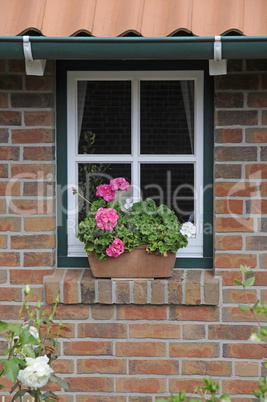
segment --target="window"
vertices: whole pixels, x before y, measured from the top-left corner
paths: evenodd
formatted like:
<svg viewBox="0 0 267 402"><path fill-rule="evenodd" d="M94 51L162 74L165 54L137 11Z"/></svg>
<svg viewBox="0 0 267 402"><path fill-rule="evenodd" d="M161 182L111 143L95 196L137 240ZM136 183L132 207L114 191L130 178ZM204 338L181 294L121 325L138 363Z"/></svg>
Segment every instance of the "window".
<svg viewBox="0 0 267 402"><path fill-rule="evenodd" d="M207 255L205 243L205 208L203 208L206 196L211 197L210 180L208 187L205 178L204 152L205 148L204 133L204 72L196 70L186 71L137 71L67 71L67 108L67 176L66 180L67 218L65 223L59 222L59 226L66 226L65 242L59 239L59 257L63 263L58 265L63 267L67 259L75 266L84 266L85 253L82 245L76 237L76 230L79 221L86 212L85 207L78 205L78 197L73 197L70 187L78 187L90 201L94 201L94 190L96 185L106 182L115 177L123 176L132 184L127 198L137 199L151 197L159 204L165 203L176 212L181 221L193 221L197 227L197 234L186 249L179 250L179 260L183 260L183 266L210 267L211 255L208 262L200 263ZM60 256L62 248L64 256ZM57 149L60 157L61 150Z"/></svg>

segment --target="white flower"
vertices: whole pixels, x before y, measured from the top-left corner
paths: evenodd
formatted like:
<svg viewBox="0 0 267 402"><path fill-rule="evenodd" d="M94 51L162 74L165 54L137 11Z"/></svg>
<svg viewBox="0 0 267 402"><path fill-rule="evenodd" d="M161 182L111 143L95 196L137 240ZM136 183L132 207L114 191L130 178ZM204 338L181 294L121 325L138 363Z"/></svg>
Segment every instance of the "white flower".
<svg viewBox="0 0 267 402"><path fill-rule="evenodd" d="M127 210L131 208L133 204L133 203L131 198L127 198L125 204L124 203L124 208Z"/></svg>
<svg viewBox="0 0 267 402"><path fill-rule="evenodd" d="M196 233L196 226L194 225L190 222L187 222L183 224L181 229L180 231L182 235L186 235L188 238L193 237L195 237Z"/></svg>
<svg viewBox="0 0 267 402"><path fill-rule="evenodd" d="M262 340L260 334L254 333L252 333L248 340L248 341L257 342L261 342Z"/></svg>
<svg viewBox="0 0 267 402"><path fill-rule="evenodd" d="M17 378L26 387L41 388L46 385L51 375L54 371L48 364L49 360L47 356L41 356L34 359L32 358L26 358L26 362L27 366L24 370L20 370Z"/></svg>

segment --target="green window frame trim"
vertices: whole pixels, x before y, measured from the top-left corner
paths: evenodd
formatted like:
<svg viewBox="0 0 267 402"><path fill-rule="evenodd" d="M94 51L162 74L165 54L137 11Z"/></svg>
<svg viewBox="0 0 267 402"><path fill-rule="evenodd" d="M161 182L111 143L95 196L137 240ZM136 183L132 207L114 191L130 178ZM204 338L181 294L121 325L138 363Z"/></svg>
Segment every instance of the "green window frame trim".
<svg viewBox="0 0 267 402"><path fill-rule="evenodd" d="M57 61L56 66L56 111L57 117L56 122L57 179L57 267L75 267L84 268L88 267L88 261L87 257L68 257L67 220L67 191L63 191L67 186L67 77L67 71L132 71L130 70L146 71L191 70L202 70L204 73L204 153L203 157L204 163L203 169L204 173L203 181L204 187L209 186L209 190L204 192L203 199L203 204L204 226L213 227L213 164L214 142L213 136L214 128L214 78L209 75L208 61L154 61L65 61ZM183 268L209 269L213 268L213 231L208 230L204 235L203 240L203 258L176 258L175 268Z"/></svg>

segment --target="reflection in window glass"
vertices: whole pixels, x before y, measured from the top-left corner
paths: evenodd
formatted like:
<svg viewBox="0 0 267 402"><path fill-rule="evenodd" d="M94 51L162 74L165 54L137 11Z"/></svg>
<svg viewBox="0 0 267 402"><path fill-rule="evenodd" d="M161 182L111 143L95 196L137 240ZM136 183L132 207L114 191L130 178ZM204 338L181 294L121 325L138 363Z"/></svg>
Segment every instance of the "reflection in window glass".
<svg viewBox="0 0 267 402"><path fill-rule="evenodd" d="M141 81L141 154L194 154L194 81Z"/></svg>
<svg viewBox="0 0 267 402"><path fill-rule="evenodd" d="M152 164L141 164L141 187L143 199L150 197L159 205L163 203L167 205L169 208L174 210L181 222L185 222L189 220L193 220L194 210L194 164L160 164L154 163Z"/></svg>
<svg viewBox="0 0 267 402"><path fill-rule="evenodd" d="M130 154L131 138L131 81L78 81L78 133L79 137L78 148L78 154Z"/></svg>

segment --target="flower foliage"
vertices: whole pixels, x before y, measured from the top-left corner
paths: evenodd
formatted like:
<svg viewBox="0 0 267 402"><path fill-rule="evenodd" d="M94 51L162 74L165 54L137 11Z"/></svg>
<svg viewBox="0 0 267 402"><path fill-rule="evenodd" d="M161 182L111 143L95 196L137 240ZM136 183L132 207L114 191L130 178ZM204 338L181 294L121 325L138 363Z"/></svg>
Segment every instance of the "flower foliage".
<svg viewBox="0 0 267 402"><path fill-rule="evenodd" d="M155 201L149 198L143 201L132 203L130 199L127 199L126 206L121 205L119 194L120 191L128 191L129 187L129 183L123 178L117 178L110 181L110 185L102 185L97 187L97 194L104 198L92 203L89 213L83 221L79 224L77 238L85 244L85 251L89 254L95 251L96 257L100 260L104 260L110 257L117 257L124 252L132 251L136 246L145 245L148 253L156 253L166 257L168 252L176 253L178 249L188 246L188 237L194 236L195 232L195 228L193 224L185 226L180 223L174 212L165 205L161 205L157 207ZM111 191L116 192L116 197L109 202Z"/></svg>
<svg viewBox="0 0 267 402"><path fill-rule="evenodd" d="M58 324L54 324L53 321L59 299L57 298L51 314L47 319L39 301L32 311L26 302L26 297L31 292L28 284L24 290L24 299L20 310L16 324L0 321L0 332L5 332L8 343L8 347L4 352L6 359L0 360L0 364L3 364L3 368L0 373L0 377L4 376L14 383L10 393L15 393L11 401L22 400L23 395L28 394L34 398L35 402L46 401L55 401L59 399L54 393L49 391L45 392L41 390L49 381L54 381L61 387L68 389L68 385L61 379L55 375L51 365L52 361L57 359L56 351L58 339L63 328L61 320ZM28 320L22 316L26 309ZM0 390L4 386L0 384Z"/></svg>

